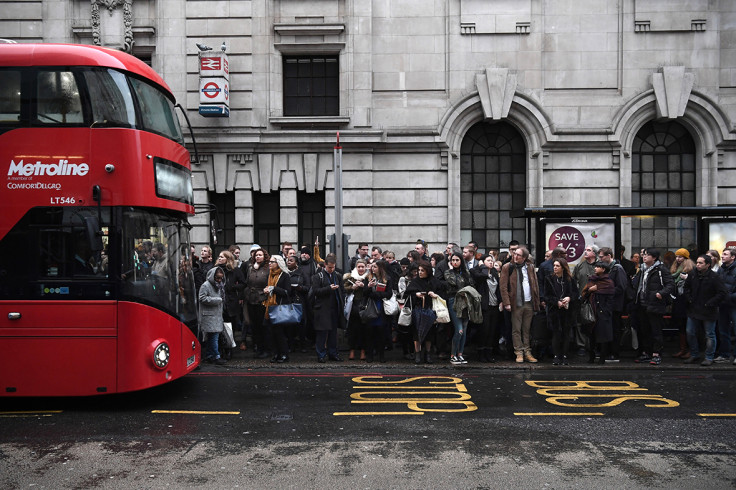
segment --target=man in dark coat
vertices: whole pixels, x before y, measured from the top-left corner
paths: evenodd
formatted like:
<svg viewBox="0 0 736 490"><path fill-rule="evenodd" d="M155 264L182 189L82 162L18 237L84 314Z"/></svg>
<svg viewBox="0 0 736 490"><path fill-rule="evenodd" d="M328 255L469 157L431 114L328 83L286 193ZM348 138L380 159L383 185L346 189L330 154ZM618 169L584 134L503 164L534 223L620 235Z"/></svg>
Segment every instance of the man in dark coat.
<svg viewBox="0 0 736 490"><path fill-rule="evenodd" d="M621 326L622 322L621 318L623 313L626 309L626 297L633 298L633 291L629 277L625 269L613 257L613 252L611 248L607 247L602 247L599 251L599 259L610 266L609 276L613 282L615 287L615 292L612 304L612 317L613 339L611 357L605 361L613 362L617 362L619 358L620 348L620 343L622 330Z"/></svg>
<svg viewBox="0 0 736 490"><path fill-rule="evenodd" d="M343 313L344 297L343 283L341 275L335 271L336 261L334 254L328 254L325 260L325 269L312 276L312 293L314 300L313 309L314 313L315 347L318 357L318 362L323 363L328 359L335 361L342 361L337 350L337 328L345 324L345 318Z"/></svg>
<svg viewBox="0 0 736 490"><path fill-rule="evenodd" d="M662 331L664 323L663 315L665 315L667 306L673 301L671 296L675 290L675 285L670 273L660 261L660 251L654 248L644 249L642 260L646 266L645 270L638 273L636 304L637 304L640 332L640 344L642 348L642 354L635 362L648 362L653 365L659 365L661 361L661 354L663 347L663 336ZM650 357L648 352L653 353Z"/></svg>
<svg viewBox="0 0 736 490"><path fill-rule="evenodd" d="M684 294L688 307L686 332L691 356L683 362L690 364L699 361L698 329L702 327L705 332L706 341L705 358L700 365L710 366L713 362L716 346L716 322L719 312L719 306L727 296L725 286L719 274L711 270L712 259L710 255L706 254L698 257L696 263L696 274L690 273L684 284Z"/></svg>
<svg viewBox="0 0 736 490"><path fill-rule="evenodd" d="M205 244L201 249L200 258L193 266L193 271L196 290L198 291L207 278L208 273L214 266L214 261L212 258L211 248Z"/></svg>
<svg viewBox="0 0 736 490"><path fill-rule="evenodd" d="M722 261L721 266L717 272L722 280L726 289L727 294L722 303L719 310L718 331L719 329L718 356L713 361L717 363L722 362L731 362L731 358L736 354L736 347L731 341L731 337L736 329L736 248L728 248L723 251L721 258Z"/></svg>
<svg viewBox="0 0 736 490"><path fill-rule="evenodd" d="M304 309L304 313L302 319L303 324L302 327L305 338L314 339L314 320L312 306L307 300L308 292L311 286L311 279L316 274L319 269L315 261L312 257L312 252L308 246L301 247L298 263L299 272L303 280L301 287L297 292Z"/></svg>

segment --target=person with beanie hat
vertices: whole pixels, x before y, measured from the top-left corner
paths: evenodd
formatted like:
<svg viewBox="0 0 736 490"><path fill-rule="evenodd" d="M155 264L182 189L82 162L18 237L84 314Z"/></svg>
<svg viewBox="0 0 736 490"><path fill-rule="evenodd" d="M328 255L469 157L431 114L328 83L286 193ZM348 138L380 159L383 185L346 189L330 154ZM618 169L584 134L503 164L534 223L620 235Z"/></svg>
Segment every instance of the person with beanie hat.
<svg viewBox="0 0 736 490"><path fill-rule="evenodd" d="M680 347L678 352L672 356L676 358L688 359L691 356L686 333L687 315L688 304L683 294L685 282L689 274L694 271L695 265L689 257L689 250L680 247L675 253L675 260L670 268L670 273L675 283L676 289L676 297L673 302L672 308L670 325L678 329Z"/></svg>

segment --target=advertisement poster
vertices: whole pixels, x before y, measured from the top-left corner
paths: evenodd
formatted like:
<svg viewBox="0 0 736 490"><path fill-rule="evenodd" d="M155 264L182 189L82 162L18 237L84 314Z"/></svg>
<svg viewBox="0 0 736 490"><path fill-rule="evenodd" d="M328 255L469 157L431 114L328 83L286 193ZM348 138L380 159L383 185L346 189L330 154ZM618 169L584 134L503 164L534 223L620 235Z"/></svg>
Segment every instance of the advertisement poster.
<svg viewBox="0 0 736 490"><path fill-rule="evenodd" d="M552 250L559 246L567 250L567 261L571 268L581 260L586 246L593 245L600 247L609 247L615 249L615 222L599 222L584 220L572 220L568 222L545 223L545 242L548 250Z"/></svg>
<svg viewBox="0 0 736 490"><path fill-rule="evenodd" d="M708 224L709 226L709 249L713 249L720 252L726 248L736 246L736 222L712 222Z"/></svg>

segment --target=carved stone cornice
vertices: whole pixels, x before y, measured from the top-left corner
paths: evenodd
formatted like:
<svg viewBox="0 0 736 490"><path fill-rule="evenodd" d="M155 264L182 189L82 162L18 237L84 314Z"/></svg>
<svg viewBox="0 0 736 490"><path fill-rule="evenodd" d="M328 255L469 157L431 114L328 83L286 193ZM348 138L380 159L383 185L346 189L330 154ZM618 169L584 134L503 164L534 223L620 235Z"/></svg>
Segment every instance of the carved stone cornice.
<svg viewBox="0 0 736 490"><path fill-rule="evenodd" d="M92 37L94 45L102 45L101 21L100 16L100 7L105 8L111 16L118 7L122 7L122 20L124 28L123 41L123 51L131 54L134 42L132 25L133 27L132 6L133 0L91 0Z"/></svg>

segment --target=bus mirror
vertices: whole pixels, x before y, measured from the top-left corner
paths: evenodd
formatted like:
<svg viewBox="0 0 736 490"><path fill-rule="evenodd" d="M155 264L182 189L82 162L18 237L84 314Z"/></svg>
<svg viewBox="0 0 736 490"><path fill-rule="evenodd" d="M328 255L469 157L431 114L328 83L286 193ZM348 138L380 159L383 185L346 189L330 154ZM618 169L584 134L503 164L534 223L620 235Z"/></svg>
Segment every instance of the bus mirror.
<svg viewBox="0 0 736 490"><path fill-rule="evenodd" d="M84 218L86 229L88 241L90 245L90 249L94 252L101 252L103 249L102 236L102 232L97 217L93 216L89 216Z"/></svg>

